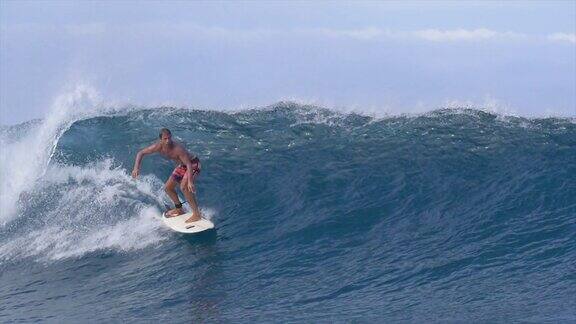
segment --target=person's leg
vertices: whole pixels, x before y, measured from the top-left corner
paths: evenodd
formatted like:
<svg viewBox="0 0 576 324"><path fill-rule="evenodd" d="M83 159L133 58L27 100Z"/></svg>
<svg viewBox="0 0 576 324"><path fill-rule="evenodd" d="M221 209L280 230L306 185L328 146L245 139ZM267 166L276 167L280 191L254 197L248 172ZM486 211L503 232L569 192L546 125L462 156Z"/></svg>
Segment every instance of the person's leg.
<svg viewBox="0 0 576 324"><path fill-rule="evenodd" d="M196 201L195 192L188 190L188 186L187 185L188 181L187 176L188 178L188 173L182 180L180 184L180 187L189 204L191 208L193 213L191 217L186 220L186 222L192 222L197 221L201 219L201 214ZM197 173L193 172L192 178L192 182L194 185L195 177Z"/></svg>
<svg viewBox="0 0 576 324"><path fill-rule="evenodd" d="M175 205L179 205L180 201L175 188L178 183L176 181L173 177L174 176L170 176L168 180L166 181L165 186L165 191L174 203ZM183 214L184 212L182 208L175 208L168 211L167 214L168 217L173 216L177 216Z"/></svg>

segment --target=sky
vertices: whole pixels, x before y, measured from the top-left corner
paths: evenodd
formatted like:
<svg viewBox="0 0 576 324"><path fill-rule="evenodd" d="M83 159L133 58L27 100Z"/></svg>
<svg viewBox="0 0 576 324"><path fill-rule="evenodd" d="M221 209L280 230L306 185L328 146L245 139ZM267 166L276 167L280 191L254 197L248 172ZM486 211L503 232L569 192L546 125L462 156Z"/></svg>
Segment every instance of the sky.
<svg viewBox="0 0 576 324"><path fill-rule="evenodd" d="M353 1L277 1L219 2L175 1L22 1L0 0L0 124L8 125L46 116L56 97L78 86L88 87L97 93L102 101L145 106L172 105L206 109L237 109L267 106L283 99L369 113L411 113L456 106L470 106L529 116L576 116L576 1L508 1L504 2L444 1Z"/></svg>

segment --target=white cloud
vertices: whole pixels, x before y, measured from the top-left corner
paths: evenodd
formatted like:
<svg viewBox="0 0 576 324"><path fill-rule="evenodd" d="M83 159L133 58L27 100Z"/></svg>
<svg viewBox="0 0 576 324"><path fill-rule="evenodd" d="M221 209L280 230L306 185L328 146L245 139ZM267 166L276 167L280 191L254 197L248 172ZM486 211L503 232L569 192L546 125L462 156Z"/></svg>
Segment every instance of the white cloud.
<svg viewBox="0 0 576 324"><path fill-rule="evenodd" d="M566 42L576 44L576 34L572 33L573 34L567 33L556 33L548 35L548 39L553 41Z"/></svg>
<svg viewBox="0 0 576 324"><path fill-rule="evenodd" d="M355 39L364 40L369 40L376 39L398 37L397 33L392 32L388 30L371 27L367 27L369 28L357 29L341 30L322 28L323 29L312 30L312 31L324 36L333 37L351 38ZM310 33L310 30L300 30L300 32L305 33Z"/></svg>
<svg viewBox="0 0 576 324"><path fill-rule="evenodd" d="M343 30L333 29L299 30L302 33L309 33L314 32L323 36L332 37L350 38L361 40L376 40L405 39L407 40L414 39L436 42L478 41L498 39L525 39L529 37L524 34L512 32L500 32L484 28L472 29L473 30L462 29L446 30L434 29L430 29L411 31L394 31L386 29L381 29L373 27L368 28Z"/></svg>
<svg viewBox="0 0 576 324"><path fill-rule="evenodd" d="M522 34L511 32L499 32L483 28L471 30L461 29L449 30L429 29L416 31L411 33L414 37L434 42L455 41L476 41L500 38L522 38L527 37Z"/></svg>
<svg viewBox="0 0 576 324"><path fill-rule="evenodd" d="M145 23L121 25L113 25L101 23L73 24L60 25L56 24L24 24L0 25L3 34L25 32L25 33L54 34L62 32L73 37L101 36L108 34L149 37L153 36L171 38L198 38L208 40L247 41L259 41L291 35L301 37L312 36L334 38L353 39L363 41L414 40L433 42L472 42L498 40L523 40L546 41L576 43L576 33L555 33L547 35L527 34L508 31L497 31L485 28L469 29L427 29L408 31L396 31L383 28L371 27L352 29L308 28L284 29L237 29L217 27L209 27L187 22L181 23Z"/></svg>

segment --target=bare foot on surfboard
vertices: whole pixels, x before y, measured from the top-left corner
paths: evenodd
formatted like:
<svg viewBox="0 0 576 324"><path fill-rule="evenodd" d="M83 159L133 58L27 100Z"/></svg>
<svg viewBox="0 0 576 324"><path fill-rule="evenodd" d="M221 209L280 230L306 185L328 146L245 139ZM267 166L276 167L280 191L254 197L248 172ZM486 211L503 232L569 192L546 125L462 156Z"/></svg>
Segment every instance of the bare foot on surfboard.
<svg viewBox="0 0 576 324"><path fill-rule="evenodd" d="M193 213L193 215L185 221L185 223L189 223L197 221L201 219L201 216L198 216L197 213Z"/></svg>
<svg viewBox="0 0 576 324"><path fill-rule="evenodd" d="M183 214L184 214L184 212L182 208L173 208L175 209L171 209L166 212L165 215L167 218L179 216Z"/></svg>

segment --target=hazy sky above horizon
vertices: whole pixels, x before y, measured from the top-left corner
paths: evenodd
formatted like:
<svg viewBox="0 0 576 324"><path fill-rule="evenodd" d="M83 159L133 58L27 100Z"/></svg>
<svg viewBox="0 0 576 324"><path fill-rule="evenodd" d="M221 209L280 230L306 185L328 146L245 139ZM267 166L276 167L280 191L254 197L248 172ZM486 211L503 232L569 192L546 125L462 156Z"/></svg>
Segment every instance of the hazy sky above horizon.
<svg viewBox="0 0 576 324"><path fill-rule="evenodd" d="M88 85L99 93L102 100L150 106L169 104L215 109L231 109L268 105L280 100L292 100L316 103L330 107L351 107L361 111L420 112L448 105L500 106L520 115L576 115L576 1L438 2L334 2L308 1L294 2L78 1L2 1L0 5L0 124L12 124L45 116L56 96L78 85Z"/></svg>

